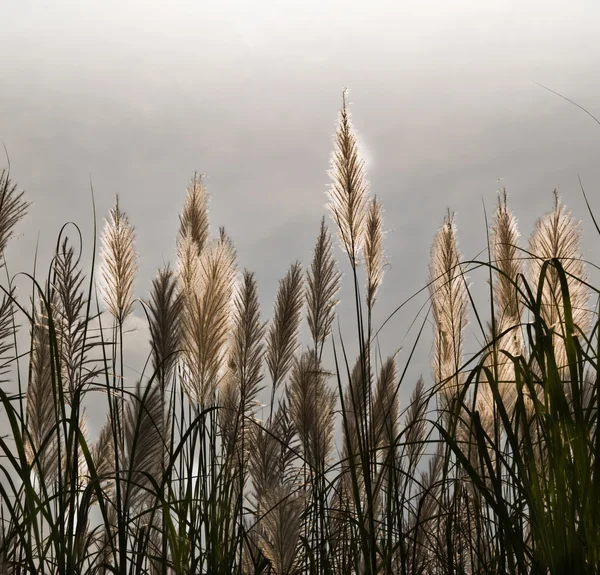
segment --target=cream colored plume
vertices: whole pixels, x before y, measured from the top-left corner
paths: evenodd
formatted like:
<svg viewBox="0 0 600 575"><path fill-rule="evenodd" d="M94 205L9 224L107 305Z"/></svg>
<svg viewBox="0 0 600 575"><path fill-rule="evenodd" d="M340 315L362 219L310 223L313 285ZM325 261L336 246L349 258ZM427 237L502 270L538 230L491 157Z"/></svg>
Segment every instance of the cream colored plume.
<svg viewBox="0 0 600 575"><path fill-rule="evenodd" d="M171 374L177 358L177 353L180 348L181 324L181 316L183 304L183 298L174 272L168 267L160 270L152 283L152 290L148 306L149 325L151 337L150 341L153 353L153 368L158 377L160 384L164 387Z"/></svg>
<svg viewBox="0 0 600 575"><path fill-rule="evenodd" d="M523 340L520 326L522 311L521 297L516 286L519 274L523 272L523 257L518 247L519 234L516 218L508 208L506 190L502 189L499 194L497 207L492 226L491 241L493 265L497 268L494 275L493 290L496 334L508 333L498 338L496 343L497 371L496 370L498 389L505 407L510 414L517 396L514 368L514 363L502 352L504 351L516 357L523 353ZM492 391L487 383L483 383L478 392L478 407L484 428L489 434L493 433L494 413L494 403ZM494 355L490 354L488 364L489 368L494 372L493 359Z"/></svg>
<svg viewBox="0 0 600 575"><path fill-rule="evenodd" d="M346 99L347 92L344 91L342 108L340 112L338 126L335 138L335 146L331 161L330 175L332 183L328 191L329 202L328 206L330 210L334 221L338 227L338 234L341 247L348 253L352 266L357 263L358 256L363 246L366 225L368 184L365 175L364 161L359 158L357 138L352 125Z"/></svg>
<svg viewBox="0 0 600 575"><path fill-rule="evenodd" d="M432 366L435 381L440 387L442 395L442 410L447 409L447 402L459 392L463 379L459 371L462 363L463 345L463 334L467 321L467 295L464 277L460 265L460 256L457 245L456 232L453 215L448 213L441 228L436 233L431 252L430 273L430 292L434 324L434 350Z"/></svg>
<svg viewBox="0 0 600 575"><path fill-rule="evenodd" d="M231 243L220 238L211 242L202 252L188 283L184 282L184 310L182 324L182 329L184 356L187 369L184 381L184 386L192 402L199 405L206 405L211 402L225 367L226 344L231 324L231 309L236 270L235 255Z"/></svg>
<svg viewBox="0 0 600 575"><path fill-rule="evenodd" d="M373 197L368 206L365 235L364 251L365 267L367 279L367 305L370 310L375 302L377 291L382 282L384 273L384 263L383 241L384 235L383 226L382 207L377 197Z"/></svg>
<svg viewBox="0 0 600 575"><path fill-rule="evenodd" d="M291 418L303 448L305 458L312 469L318 473L322 472L327 463L333 447L335 392L327 387L327 375L323 370L313 350L307 350L294 363L287 388Z"/></svg>
<svg viewBox="0 0 600 575"><path fill-rule="evenodd" d="M106 222L101 241L101 264L100 273L102 282L101 291L104 300L110 312L121 325L132 309L134 279L138 268L137 263L137 255L134 248L135 235L133 226L129 222L127 215L120 210L118 195L110 212L110 218Z"/></svg>
<svg viewBox="0 0 600 575"><path fill-rule="evenodd" d="M530 239L529 250L535 258L530 261L528 272L530 284L536 294L539 285L540 273L544 261L557 257L566 272L574 324L584 333L588 332L591 320L591 314L588 307L590 293L583 282L588 281L580 245L581 235L580 222L577 222L567 210L555 189L553 209L539 220ZM560 336L564 334L564 305L558 273L551 264L547 269L542 295L542 316L548 327L552 328L556 334L554 342L558 367L566 365L567 360L564 344Z"/></svg>
<svg viewBox="0 0 600 575"><path fill-rule="evenodd" d="M269 326L266 339L266 360L272 382L272 401L275 392L291 368L294 355L298 346L298 332L301 318L303 303L303 282L301 264L295 261L290 267L284 278L280 280L279 287L274 307L274 316Z"/></svg>
<svg viewBox="0 0 600 575"><path fill-rule="evenodd" d="M331 327L335 316L335 308L338 302L337 297L340 284L340 275L331 252L331 237L325 225L325 218L323 217L321 223L320 232L314 249L312 262L307 274L306 302L307 306L307 319L313 342L314 347L318 357L320 357L324 343L331 331Z"/></svg>
<svg viewBox="0 0 600 575"><path fill-rule="evenodd" d="M187 194L184 202L184 206L180 218L180 222L179 239L188 238L192 241L199 256L208 240L209 232L208 205L208 195L201 176L195 172L187 189Z"/></svg>
<svg viewBox="0 0 600 575"><path fill-rule="evenodd" d="M27 434L25 444L25 449L28 461L33 467L40 481L50 482L54 480L58 466L58 446L55 427L58 420L56 410L57 399L53 382L52 364L53 358L51 348L50 329L46 303L40 298L34 312L34 320L32 329L31 372L26 398Z"/></svg>

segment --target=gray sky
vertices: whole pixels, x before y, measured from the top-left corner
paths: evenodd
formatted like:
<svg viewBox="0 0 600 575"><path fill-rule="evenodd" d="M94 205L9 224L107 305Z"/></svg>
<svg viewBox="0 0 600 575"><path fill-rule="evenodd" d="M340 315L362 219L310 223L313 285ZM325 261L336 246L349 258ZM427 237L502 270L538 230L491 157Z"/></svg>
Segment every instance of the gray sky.
<svg viewBox="0 0 600 575"><path fill-rule="evenodd" d="M213 229L224 224L237 245L240 265L256 271L264 310L269 313L277 282L293 259L308 264L324 206L332 135L344 85L350 88L351 109L367 161L371 190L383 200L388 237L386 247L390 265L379 302L379 320L426 282L430 243L448 207L456 211L462 252L470 258L486 246L482 199L492 211L498 186L506 184L525 239L537 217L550 208L555 185L586 228L585 245L592 260L600 240L593 234L576 179L579 173L592 200L600 211L599 126L581 112L533 83L543 83L600 115L600 45L597 40L598 2L506 1L499 2L383 1L197 1L164 3L159 1L49 2L3 0L0 40L0 137L9 151L13 176L34 203L7 255L11 270L30 269L39 232L41 261L48 261L60 225L69 219L81 225L89 245L92 217L88 178L93 180L100 224L117 192L137 229L140 272L136 295L145 297L157 267L174 256L174 240L186 186L194 170L207 173ZM385 353L395 350L418 309L415 305L396 319L385 333ZM427 344L416 360L413 371L428 375ZM342 295L349 304L349 288Z"/></svg>

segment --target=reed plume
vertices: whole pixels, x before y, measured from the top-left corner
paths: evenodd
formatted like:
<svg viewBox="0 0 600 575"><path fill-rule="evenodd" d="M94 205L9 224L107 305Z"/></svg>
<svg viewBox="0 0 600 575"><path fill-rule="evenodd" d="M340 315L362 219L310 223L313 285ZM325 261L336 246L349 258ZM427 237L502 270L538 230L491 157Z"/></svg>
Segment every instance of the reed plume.
<svg viewBox="0 0 600 575"><path fill-rule="evenodd" d="M8 352L14 347L14 341L10 341L14 335L15 331L14 323L14 311L15 289L11 287L3 296L0 302L0 383L7 382L4 378L9 369L12 358Z"/></svg>
<svg viewBox="0 0 600 575"><path fill-rule="evenodd" d="M239 383L235 373L230 367L225 374L220 383L219 388L219 420L224 448L227 454L231 455L240 447L239 453L241 453L241 446L239 442L243 418L243 410Z"/></svg>
<svg viewBox="0 0 600 575"><path fill-rule="evenodd" d="M382 207L376 196L369 201L366 220L364 250L365 268L367 279L367 305L370 310L373 308L376 298L377 291L382 282L384 273L383 239L384 235L383 227Z"/></svg>
<svg viewBox="0 0 600 575"><path fill-rule="evenodd" d="M464 277L460 265L460 255L458 249L453 215L448 213L441 228L436 233L431 251L430 274L430 281L429 285L434 323L434 338L433 371L434 379L442 393L442 412L448 407L448 403L459 391L463 379L460 373L463 349L463 332L467 322L467 296Z"/></svg>
<svg viewBox="0 0 600 575"><path fill-rule="evenodd" d="M232 330L229 347L227 374L219 388L220 418L226 445L229 451L233 446L240 447L240 453L248 449L245 437L246 419L252 417L257 403L257 396L261 389L260 384L263 378L262 361L264 354L264 341L265 326L261 321L257 284L253 273L244 270L240 286L235 296L233 307ZM245 452L242 456L242 462L245 457Z"/></svg>
<svg viewBox="0 0 600 575"><path fill-rule="evenodd" d="M320 359L325 340L331 332L331 328L335 315L335 308L338 302L337 295L339 290L341 275L337 269L336 263L331 252L331 238L326 226L324 216L321 221L320 232L314 249L312 263L307 272L307 287L306 291L307 319L315 352Z"/></svg>
<svg viewBox="0 0 600 575"><path fill-rule="evenodd" d="M27 405L26 409L27 421L26 427L27 431L26 451L29 462L42 482L52 482L58 467L58 446L55 428L57 424L56 401L56 391L54 386L53 361L48 311L45 301L40 296L34 316L32 330L32 344L30 364L31 368L29 384L27 388Z"/></svg>
<svg viewBox="0 0 600 575"><path fill-rule="evenodd" d="M24 200L24 191L17 191L17 185L12 182L6 169L2 169L0 173L0 255L3 255L5 249L8 242L13 235L15 226L25 215L30 203Z"/></svg>
<svg viewBox="0 0 600 575"><path fill-rule="evenodd" d="M257 500L257 512L259 516L265 509L262 500L263 494L271 492L283 484L296 485L301 470L295 464L297 444L295 438L296 432L289 414L288 406L285 401L280 403L272 418L262 425L257 423L252 429L249 469L252 479L255 496Z"/></svg>
<svg viewBox="0 0 600 575"><path fill-rule="evenodd" d="M168 444L167 431L163 395L160 386L155 384L144 390L139 381L136 386L135 393L131 395L126 403L124 414L125 460L122 468L126 478L124 504L126 508L137 507L150 500L156 493L151 479L160 484L164 464L165 448Z"/></svg>
<svg viewBox="0 0 600 575"><path fill-rule="evenodd" d="M342 108L340 112L335 139L335 145L329 173L332 183L328 191L329 202L328 207L338 228L338 235L341 246L348 254L353 268L358 262L358 256L363 246L366 225L368 185L365 174L364 161L359 158L357 138L354 132L347 104L347 91L344 89Z"/></svg>
<svg viewBox="0 0 600 575"><path fill-rule="evenodd" d="M230 317L235 275L235 255L229 242L218 239L213 241L203 250L198 263L198 272L194 274L194 284L184 288L184 310L182 326L184 357L189 372L184 382L186 391L192 402L203 407L212 400L225 364L225 349L230 327Z"/></svg>
<svg viewBox="0 0 600 575"><path fill-rule="evenodd" d="M290 413L291 418L303 448L304 456L310 467L318 473L323 472L333 447L334 420L333 416L336 399L336 393L327 387L327 375L323 370L313 351L308 349L300 358L295 360L291 373L287 389Z"/></svg>
<svg viewBox="0 0 600 575"><path fill-rule="evenodd" d="M367 401L368 389L368 384L364 381L362 369L361 358L358 358L351 372L350 378L344 394L344 417L346 425L343 428L343 468L351 464L351 459L356 458L355 466L361 451L366 445L368 431L371 425Z"/></svg>
<svg viewBox="0 0 600 575"><path fill-rule="evenodd" d="M529 278L533 291L537 292L542 265L545 261L556 258L565 270L572 309L573 322L580 334L586 334L590 327L591 315L588 308L589 292L585 284L587 276L580 246L580 223L573 218L554 190L554 208L537 222L529 244L529 250L533 256L529 268ZM558 274L554 266L549 266L542 291L541 314L547 326L555 331L556 358L559 367L565 366L567 360L564 345L564 303Z"/></svg>
<svg viewBox="0 0 600 575"><path fill-rule="evenodd" d="M65 399L69 404L73 404L75 396L94 375L93 371L83 371L86 364L86 340L88 324L88 319L85 315L86 298L83 292L83 286L84 276L78 264L74 249L65 237L55 258L53 287L55 291L55 298L54 315Z"/></svg>
<svg viewBox="0 0 600 575"><path fill-rule="evenodd" d="M304 507L304 497L298 482L300 471L294 463L295 457L294 428L288 415L288 405L281 403L273 419L267 423L267 427L256 427L252 445L249 469L252 475L256 500L256 511L260 521L258 534L258 544L262 552L269 561L274 573L289 574L295 573L300 562L298 552Z"/></svg>
<svg viewBox="0 0 600 575"><path fill-rule="evenodd" d="M115 468L114 461L116 454L113 437L113 430L110 417L107 417L93 446L91 451L91 455L97 479L103 488L111 490L114 486L114 476Z"/></svg>
<svg viewBox="0 0 600 575"><path fill-rule="evenodd" d="M404 420L404 428L406 435L406 458L401 462L403 468L406 472L405 478L412 477L423 454L426 446L425 437L426 439L427 424L426 419L428 404L428 398L425 391L425 384L423 378L419 377L411 396L409 405Z"/></svg>
<svg viewBox="0 0 600 575"><path fill-rule="evenodd" d="M180 218L180 222L179 239L189 238L196 248L198 256L200 255L208 240L209 235L208 202L208 195L201 176L195 172L188 187L183 209Z"/></svg>
<svg viewBox="0 0 600 575"><path fill-rule="evenodd" d="M263 553L270 563L273 575L297 575L301 562L299 556L299 548L304 506L304 495L300 492L294 492L287 484L266 492L263 497L263 505L267 510L261 520L261 529L259 533L258 543Z"/></svg>
<svg viewBox="0 0 600 575"><path fill-rule="evenodd" d="M106 221L101 243L101 263L102 295L108 309L118 323L122 325L125 319L132 312L133 287L137 266L137 255L134 248L135 237L134 229L125 213L120 210L118 196L116 196L115 202L110 211L110 219Z"/></svg>
<svg viewBox="0 0 600 575"><path fill-rule="evenodd" d="M263 340L266 326L261 322L257 286L253 273L244 270L240 287L234 300L233 310L232 331L229 353L229 370L231 374L227 382L228 386L235 388L235 396L239 402L239 416L243 419L252 415L255 406L257 402L257 396L261 389L260 384L263 378L262 361L264 354L264 345ZM234 390L228 389L224 397L230 404L234 394Z"/></svg>
<svg viewBox="0 0 600 575"><path fill-rule="evenodd" d="M157 374L163 388L170 376L177 358L180 344L181 324L181 316L183 305L182 293L179 289L177 279L173 271L168 267L159 270L157 276L153 279L150 299L148 303L150 336L150 341L153 352L153 370Z"/></svg>
<svg viewBox="0 0 600 575"><path fill-rule="evenodd" d="M499 194L497 206L491 231L492 257L495 270L493 288L496 340L497 374L498 391L510 415L517 395L513 362L507 358L503 351L507 352L516 357L523 353L523 340L520 327L522 311L522 307L517 290L517 280L523 269L522 259L518 254L519 250L518 241L520 235L518 231L517 220L508 208L506 191L503 187ZM494 401L489 382L478 389L478 406L484 427L490 435L494 422ZM505 335L499 335L506 331Z"/></svg>
<svg viewBox="0 0 600 575"><path fill-rule="evenodd" d="M301 318L303 303L303 284L301 266L297 261L290 268L284 277L279 283L279 287L274 307L274 315L268 329L266 341L266 360L272 382L272 392L271 405L273 405L274 395L280 384L291 368L294 355L298 345L298 331Z"/></svg>
<svg viewBox="0 0 600 575"><path fill-rule="evenodd" d="M399 401L397 384L396 380L397 374L395 360L390 356L382 366L376 384L372 410L373 416L372 426L374 435L373 444L373 448L389 447L394 445L399 431Z"/></svg>

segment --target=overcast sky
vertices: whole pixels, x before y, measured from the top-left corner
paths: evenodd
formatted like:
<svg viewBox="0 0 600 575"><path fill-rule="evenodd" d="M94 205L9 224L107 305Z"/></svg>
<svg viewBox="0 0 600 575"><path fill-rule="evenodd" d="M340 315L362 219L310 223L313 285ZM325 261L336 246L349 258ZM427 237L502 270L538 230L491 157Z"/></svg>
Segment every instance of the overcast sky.
<svg viewBox="0 0 600 575"><path fill-rule="evenodd" d="M8 150L13 176L34 203L7 255L11 271L31 268L39 233L41 261L47 261L60 226L67 220L78 222L90 244L92 216L89 180L93 182L100 225L117 192L136 229L141 266L136 295L145 297L157 267L174 256L174 240L187 184L194 170L207 174L213 229L223 224L237 245L240 266L256 271L264 310L268 314L278 281L293 259L308 264L324 207L333 132L344 85L350 88L351 109L367 164L371 190L381 198L386 211L388 269L379 304L378 320L426 283L430 244L448 208L455 210L463 255L471 258L486 246L482 202L493 211L496 189L504 184L526 240L536 218L551 207L554 186L586 227L585 246L592 260L600 239L592 233L577 179L579 173L592 201L600 211L600 127L579 110L536 85L541 82L600 115L600 46L597 33L600 5L592 1L386 1L266 0L49 2L3 0L0 18L0 138ZM418 309L415 305L391 324L385 338L386 354L396 349ZM413 368L428 376L427 344Z"/></svg>

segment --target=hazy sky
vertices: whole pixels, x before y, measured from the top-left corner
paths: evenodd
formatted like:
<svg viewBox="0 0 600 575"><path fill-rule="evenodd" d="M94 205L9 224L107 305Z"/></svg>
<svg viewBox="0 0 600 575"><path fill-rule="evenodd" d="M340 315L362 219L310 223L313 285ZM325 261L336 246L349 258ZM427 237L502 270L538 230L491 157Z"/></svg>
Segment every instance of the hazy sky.
<svg viewBox="0 0 600 575"><path fill-rule="evenodd" d="M174 240L186 186L194 170L207 174L213 229L223 224L237 245L240 266L257 271L264 312L269 312L277 281L293 259L308 264L324 206L333 131L344 85L350 88L351 109L367 162L371 188L385 205L389 267L379 302L379 320L426 282L430 243L448 208L455 210L463 254L471 258L486 246L482 202L492 211L498 186L506 185L525 240L536 218L550 207L555 186L586 227L585 245L592 260L600 239L592 233L576 178L579 173L593 202L600 211L600 127L579 110L534 84L543 83L600 115L600 46L597 33L600 11L598 2L506 1L499 2L383 1L171 1L42 2L3 0L0 15L0 138L8 148L13 176L34 203L7 255L11 271L31 268L39 233L41 261L48 261L59 228L67 219L79 223L89 246L92 217L89 180L93 181L100 225L117 192L137 229L140 272L136 295L146 296L157 266L174 257ZM418 309L414 306L391 324L385 342L386 353L396 348ZM429 375L426 345L413 368Z"/></svg>

